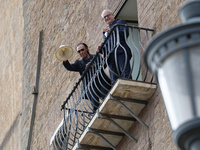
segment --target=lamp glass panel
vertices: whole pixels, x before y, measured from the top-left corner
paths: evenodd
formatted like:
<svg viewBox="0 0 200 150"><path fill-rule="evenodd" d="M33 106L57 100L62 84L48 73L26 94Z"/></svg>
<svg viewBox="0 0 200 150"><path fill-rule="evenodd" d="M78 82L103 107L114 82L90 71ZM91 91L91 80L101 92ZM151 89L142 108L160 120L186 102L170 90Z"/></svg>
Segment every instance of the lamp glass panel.
<svg viewBox="0 0 200 150"><path fill-rule="evenodd" d="M167 58L158 69L158 78L163 96L165 104L171 124L173 130L175 130L183 123L193 118L192 107L190 100L189 92L188 87L189 87L186 72L187 74L186 60L185 60L183 51L178 51L167 57Z"/></svg>
<svg viewBox="0 0 200 150"><path fill-rule="evenodd" d="M192 74L192 78L194 82L193 81L194 85L194 90L195 102L197 113L198 116L196 117L200 117L200 46L195 46L197 47L191 47L190 50L190 58L191 62Z"/></svg>

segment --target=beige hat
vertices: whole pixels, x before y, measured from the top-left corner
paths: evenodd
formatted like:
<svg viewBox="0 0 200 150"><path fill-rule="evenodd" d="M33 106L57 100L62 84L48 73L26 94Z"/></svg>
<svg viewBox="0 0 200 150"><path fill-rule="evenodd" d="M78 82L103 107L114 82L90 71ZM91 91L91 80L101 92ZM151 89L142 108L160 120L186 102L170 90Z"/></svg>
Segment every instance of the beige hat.
<svg viewBox="0 0 200 150"><path fill-rule="evenodd" d="M57 51L56 54L57 59L62 60L60 61L65 61L69 59L72 55L73 54L73 50L72 47L67 46L63 45L61 45Z"/></svg>

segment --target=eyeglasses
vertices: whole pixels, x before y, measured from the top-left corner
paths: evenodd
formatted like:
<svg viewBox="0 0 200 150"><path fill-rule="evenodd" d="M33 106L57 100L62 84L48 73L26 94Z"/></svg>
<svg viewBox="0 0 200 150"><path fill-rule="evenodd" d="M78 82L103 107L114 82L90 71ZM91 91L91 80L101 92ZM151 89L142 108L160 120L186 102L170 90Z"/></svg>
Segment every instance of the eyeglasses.
<svg viewBox="0 0 200 150"><path fill-rule="evenodd" d="M107 17L108 17L113 14L109 14L107 15L106 15L102 18L105 19Z"/></svg>
<svg viewBox="0 0 200 150"><path fill-rule="evenodd" d="M82 51L84 51L84 49L81 49L76 52L80 53Z"/></svg>

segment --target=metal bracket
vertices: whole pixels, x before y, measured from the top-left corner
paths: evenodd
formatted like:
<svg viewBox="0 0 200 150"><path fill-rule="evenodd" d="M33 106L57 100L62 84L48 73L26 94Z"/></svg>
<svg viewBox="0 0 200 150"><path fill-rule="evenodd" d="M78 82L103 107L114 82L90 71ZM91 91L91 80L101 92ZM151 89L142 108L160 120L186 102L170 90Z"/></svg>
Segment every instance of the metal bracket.
<svg viewBox="0 0 200 150"><path fill-rule="evenodd" d="M33 89L32 94L38 94L38 89L37 91L36 86L34 86Z"/></svg>
<svg viewBox="0 0 200 150"><path fill-rule="evenodd" d="M103 114L98 114L98 117L103 119L107 119L108 120L121 130L122 130L125 135L126 135L132 140L137 143L137 139L135 138L131 135L123 128L117 123L112 119L107 116L101 115ZM97 113L99 113L98 111Z"/></svg>
<svg viewBox="0 0 200 150"><path fill-rule="evenodd" d="M110 99L114 100L124 107L135 119L148 129L149 129L148 125L147 125L136 115L124 104L122 103L120 99L124 99L122 98L115 97L110 95Z"/></svg>
<svg viewBox="0 0 200 150"><path fill-rule="evenodd" d="M113 145L103 136L94 130L88 127L88 131L94 134L95 134L105 141L111 148L112 146L112 149L117 150L117 148Z"/></svg>

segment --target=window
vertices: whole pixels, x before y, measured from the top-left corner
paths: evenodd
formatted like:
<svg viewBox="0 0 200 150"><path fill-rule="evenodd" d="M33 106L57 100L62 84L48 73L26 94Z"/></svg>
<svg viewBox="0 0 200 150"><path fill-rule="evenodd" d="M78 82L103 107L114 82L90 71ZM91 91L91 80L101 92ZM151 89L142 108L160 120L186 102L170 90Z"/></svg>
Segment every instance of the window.
<svg viewBox="0 0 200 150"><path fill-rule="evenodd" d="M118 11L115 16L115 19L122 19L126 21L128 25L132 25L137 27L138 25L138 19L137 4L137 0L126 0L122 2L118 9ZM139 42L138 31L139 30L134 29L132 32L130 28L130 33L133 32L133 35L129 35L128 41L129 45L133 51L134 55L134 57L133 56L131 60L132 62L134 58L135 59L135 61L132 76L133 79L136 79L138 75L137 73L140 68L140 57L138 51L137 53L137 49L140 50ZM142 75L140 73L139 77L139 80L142 80ZM135 46L133 45L132 40L133 38L134 40ZM131 37L132 36L134 37Z"/></svg>

